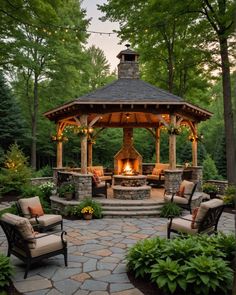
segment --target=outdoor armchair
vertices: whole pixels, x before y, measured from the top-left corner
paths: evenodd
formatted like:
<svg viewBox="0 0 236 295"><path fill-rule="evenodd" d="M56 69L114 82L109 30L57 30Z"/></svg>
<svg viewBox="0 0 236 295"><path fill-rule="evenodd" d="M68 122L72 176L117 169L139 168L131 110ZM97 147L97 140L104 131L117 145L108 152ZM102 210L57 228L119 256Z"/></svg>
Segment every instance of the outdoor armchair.
<svg viewBox="0 0 236 295"><path fill-rule="evenodd" d="M218 199L214 199L206 202L202 202L199 208L194 209L193 215L190 214L183 217L175 218L171 218L167 225L167 237L170 238L171 232L189 234L205 233L210 234L217 232L217 228L218 222L223 211L224 207L223 201Z"/></svg>
<svg viewBox="0 0 236 295"><path fill-rule="evenodd" d="M178 191L171 194L166 194L166 191L164 194L164 198L165 202L173 202L180 206L181 207L190 211L191 214L192 210L192 202L196 202L198 199L200 203L201 201L201 194L194 194L197 186L197 183L194 183L189 181L183 180L182 183L181 183Z"/></svg>
<svg viewBox="0 0 236 295"><path fill-rule="evenodd" d="M24 262L26 264L26 268L24 278L26 278L29 270L32 264L40 261L45 258L47 258L61 254L64 255L65 266L67 266L67 243L64 238L64 234L67 232L62 231L58 231L62 234L58 235L54 234L59 232L45 233L41 233L34 232L33 228L28 219L23 217L18 216L10 213L5 213L0 220L0 224L7 238L8 244L8 251L7 256L14 255Z"/></svg>
<svg viewBox="0 0 236 295"><path fill-rule="evenodd" d="M37 195L36 197L26 198L19 199L16 203L19 213L19 215L28 218L31 224L36 227L37 226L39 231L43 232L58 225L62 226L61 227L61 231L63 228L63 220L61 215L53 214L44 214L39 197Z"/></svg>

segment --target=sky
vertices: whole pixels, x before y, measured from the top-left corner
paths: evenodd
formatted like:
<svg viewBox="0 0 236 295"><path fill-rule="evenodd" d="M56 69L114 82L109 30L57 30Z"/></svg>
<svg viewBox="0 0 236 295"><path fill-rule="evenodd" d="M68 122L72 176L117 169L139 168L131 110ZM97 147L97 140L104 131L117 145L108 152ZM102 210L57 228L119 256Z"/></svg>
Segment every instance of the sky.
<svg viewBox="0 0 236 295"><path fill-rule="evenodd" d="M125 46L126 42L121 45L118 44L120 41L116 34L107 35L91 34L89 38L87 47L94 45L102 49L111 67L110 69L113 70L117 68L119 61L116 57L120 51L126 49ZM113 23L108 21L104 22L100 21L99 18L104 15L97 9L97 4L102 4L108 1L104 0L83 0L82 5L87 11L87 18L92 18L88 30L106 32L111 32L115 29L118 29L119 27L118 23Z"/></svg>

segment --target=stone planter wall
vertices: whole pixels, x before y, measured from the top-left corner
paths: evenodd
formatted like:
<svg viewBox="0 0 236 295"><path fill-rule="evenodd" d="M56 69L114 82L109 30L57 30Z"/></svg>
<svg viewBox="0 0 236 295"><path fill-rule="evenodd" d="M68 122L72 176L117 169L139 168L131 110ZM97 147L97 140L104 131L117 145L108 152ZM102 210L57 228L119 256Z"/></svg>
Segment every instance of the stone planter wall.
<svg viewBox="0 0 236 295"><path fill-rule="evenodd" d="M92 198L92 175L90 174L86 174L72 173L72 175L75 185L76 190L76 194L75 199L80 200L84 199L88 197Z"/></svg>
<svg viewBox="0 0 236 295"><path fill-rule="evenodd" d="M32 178L30 179L31 185L38 186L43 184L47 182L53 182L53 177L38 177L36 178Z"/></svg>
<svg viewBox="0 0 236 295"><path fill-rule="evenodd" d="M218 189L218 193L221 195L224 195L225 191L225 190L228 186L228 181L218 180L208 180L204 183L210 183L216 185Z"/></svg>
<svg viewBox="0 0 236 295"><path fill-rule="evenodd" d="M194 183L198 182L198 184L196 190L197 191L201 192L202 190L202 185L203 177L202 166L193 166L190 168L192 171L192 177L191 181L195 182Z"/></svg>
<svg viewBox="0 0 236 295"><path fill-rule="evenodd" d="M180 184L182 181L182 174L183 170L175 169L177 170L165 170L165 189L167 194L169 194L178 191Z"/></svg>

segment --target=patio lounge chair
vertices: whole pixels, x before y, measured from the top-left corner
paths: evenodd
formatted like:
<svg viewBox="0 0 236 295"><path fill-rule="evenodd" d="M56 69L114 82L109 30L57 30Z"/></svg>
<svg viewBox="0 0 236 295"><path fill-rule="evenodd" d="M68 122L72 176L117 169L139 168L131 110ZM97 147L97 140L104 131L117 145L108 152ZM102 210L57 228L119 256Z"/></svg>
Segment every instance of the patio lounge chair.
<svg viewBox="0 0 236 295"><path fill-rule="evenodd" d="M181 207L190 211L190 214L192 211L192 202L196 202L199 198L199 202L201 202L201 194L194 194L197 186L197 183L190 182L185 180L183 180L178 191L171 194L166 194L166 191L164 194L164 198L165 202L173 202L180 206Z"/></svg>
<svg viewBox="0 0 236 295"><path fill-rule="evenodd" d="M175 218L171 218L167 226L167 237L170 238L171 232L178 233L191 234L204 233L211 234L217 232L217 228L218 222L223 211L224 207L223 201L218 199L214 199L209 201L201 203L200 207L195 209L193 215L189 214L184 217Z"/></svg>
<svg viewBox="0 0 236 295"><path fill-rule="evenodd" d="M56 235L53 233L45 234L47 233L41 234L34 232L33 228L28 219L23 217L8 213L5 213L0 220L0 224L7 238L8 242L8 251L7 256L14 255L24 262L26 264L26 268L24 276L24 280L26 278L31 265L36 262L40 261L45 258L47 258L61 254L63 254L64 258L65 266L67 266L67 243L63 237L66 232L62 231L60 236Z"/></svg>
<svg viewBox="0 0 236 295"><path fill-rule="evenodd" d="M93 175L92 180L92 196L94 196L102 194L107 198L107 182L105 181L101 181L99 177L95 175Z"/></svg>
<svg viewBox="0 0 236 295"><path fill-rule="evenodd" d="M39 197L37 195L36 197L19 199L16 203L18 209L19 215L28 218L31 224L36 227L37 225L39 231L43 232L56 226L56 225L60 225L61 226L61 230L63 230L63 220L61 215L53 214L44 214L43 210L41 210L42 208Z"/></svg>

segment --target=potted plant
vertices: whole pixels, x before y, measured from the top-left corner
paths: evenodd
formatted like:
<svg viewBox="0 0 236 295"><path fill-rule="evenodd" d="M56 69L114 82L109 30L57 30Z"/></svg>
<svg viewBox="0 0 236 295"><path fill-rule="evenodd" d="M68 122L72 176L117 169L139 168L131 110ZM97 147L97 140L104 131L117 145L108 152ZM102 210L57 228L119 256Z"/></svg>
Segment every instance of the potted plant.
<svg viewBox="0 0 236 295"><path fill-rule="evenodd" d="M215 184L209 183L205 183L203 186L203 192L207 194L209 194L211 199L215 198L218 192L218 188Z"/></svg>
<svg viewBox="0 0 236 295"><path fill-rule="evenodd" d="M81 213L83 214L83 218L86 220L91 220L92 218L93 212L94 214L94 210L91 206L87 206L83 208L82 207Z"/></svg>
<svg viewBox="0 0 236 295"><path fill-rule="evenodd" d="M60 197L66 198L66 200L71 200L73 198L75 191L75 185L72 183L66 183L62 184L58 190L59 196Z"/></svg>

